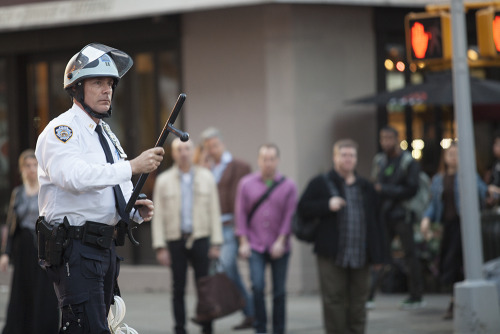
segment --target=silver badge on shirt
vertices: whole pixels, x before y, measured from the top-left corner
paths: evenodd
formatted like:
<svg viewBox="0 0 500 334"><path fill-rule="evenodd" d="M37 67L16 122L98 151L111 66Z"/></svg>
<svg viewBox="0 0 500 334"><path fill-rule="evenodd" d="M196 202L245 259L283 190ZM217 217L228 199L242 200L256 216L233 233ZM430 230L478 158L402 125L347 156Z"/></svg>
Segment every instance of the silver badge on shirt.
<svg viewBox="0 0 500 334"><path fill-rule="evenodd" d="M117 150L120 156L120 158L125 159L127 158L127 155L122 148L118 139L115 135L111 130L108 124L103 121L101 121L102 125L102 127L107 134L110 139Z"/></svg>

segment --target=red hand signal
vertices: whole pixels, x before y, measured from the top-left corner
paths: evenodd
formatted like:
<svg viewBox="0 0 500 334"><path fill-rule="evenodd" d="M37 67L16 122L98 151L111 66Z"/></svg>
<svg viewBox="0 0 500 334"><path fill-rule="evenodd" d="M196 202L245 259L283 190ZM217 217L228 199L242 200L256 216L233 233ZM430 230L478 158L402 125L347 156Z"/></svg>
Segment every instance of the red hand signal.
<svg viewBox="0 0 500 334"><path fill-rule="evenodd" d="M413 51L416 57L420 59L424 58L426 53L431 35L430 33L425 32L423 24L419 22L415 22L415 23L411 29L411 43Z"/></svg>
<svg viewBox="0 0 500 334"><path fill-rule="evenodd" d="M496 50L498 51L496 52L500 52L500 16L495 16L495 17L492 24L493 26L493 38Z"/></svg>

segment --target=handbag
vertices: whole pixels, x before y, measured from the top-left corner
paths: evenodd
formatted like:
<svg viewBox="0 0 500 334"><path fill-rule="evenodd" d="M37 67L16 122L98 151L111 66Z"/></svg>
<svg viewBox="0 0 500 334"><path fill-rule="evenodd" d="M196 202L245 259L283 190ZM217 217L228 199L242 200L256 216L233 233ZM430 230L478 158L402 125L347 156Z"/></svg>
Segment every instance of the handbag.
<svg viewBox="0 0 500 334"><path fill-rule="evenodd" d="M197 280L196 284L198 301L196 307L196 316L192 320L196 323L201 323L211 321L228 315L242 309L245 305L245 301L243 296L237 287L226 274L220 268L222 267L218 259L211 262L211 269L208 276L203 277Z"/></svg>
<svg viewBox="0 0 500 334"><path fill-rule="evenodd" d="M292 222L292 231L296 238L300 240L305 242L310 243L314 242L316 236L316 232L321 220L321 217L316 217L306 220L303 218L296 212L293 217ZM333 183L327 175L328 174L322 174L323 177L328 187L331 197L339 196L339 192Z"/></svg>

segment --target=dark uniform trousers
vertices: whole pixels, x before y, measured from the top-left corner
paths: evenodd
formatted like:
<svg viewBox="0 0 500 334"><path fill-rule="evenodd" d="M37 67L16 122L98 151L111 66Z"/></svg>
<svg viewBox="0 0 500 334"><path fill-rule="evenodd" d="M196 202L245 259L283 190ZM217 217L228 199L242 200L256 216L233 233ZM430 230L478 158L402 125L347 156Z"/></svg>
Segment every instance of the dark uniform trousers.
<svg viewBox="0 0 500 334"><path fill-rule="evenodd" d="M69 246L64 250L63 264L59 266L53 266L46 269L53 283L62 313L62 321L59 334L109 334L110 332L107 320L107 315L114 297L113 291L115 283L119 273L119 268L121 259L116 256L114 241L109 249L86 244L76 239L70 239Z"/></svg>

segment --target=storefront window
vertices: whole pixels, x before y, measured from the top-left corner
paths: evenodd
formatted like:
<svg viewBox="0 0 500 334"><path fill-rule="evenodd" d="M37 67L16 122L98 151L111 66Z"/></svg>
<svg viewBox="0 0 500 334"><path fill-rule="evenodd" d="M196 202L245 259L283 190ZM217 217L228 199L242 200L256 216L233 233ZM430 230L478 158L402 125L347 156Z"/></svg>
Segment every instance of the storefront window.
<svg viewBox="0 0 500 334"><path fill-rule="evenodd" d="M49 109L49 63L45 61L41 61L28 64L27 72L28 92L28 121L24 130L29 136L29 143L36 143L37 137L50 120Z"/></svg>
<svg viewBox="0 0 500 334"><path fill-rule="evenodd" d="M72 103L71 99L68 94L63 88L63 82L65 67L66 69L67 60L55 60L50 62L50 79L49 77L51 87L50 92L50 103L49 118L51 119L56 117L67 110L71 107ZM42 128L42 130L45 126L45 123Z"/></svg>
<svg viewBox="0 0 500 334"><path fill-rule="evenodd" d="M416 160L420 161L422 170L431 176L437 172L442 148L446 148L456 138L456 133L453 110L452 106L438 106L422 104L412 105L387 104L386 108L387 114L387 124L398 130L401 149L410 151ZM416 85L424 82L425 76L415 68L407 65L403 45L391 44L386 47L386 58L384 63L385 71L385 82L388 92L403 88L409 85Z"/></svg>

